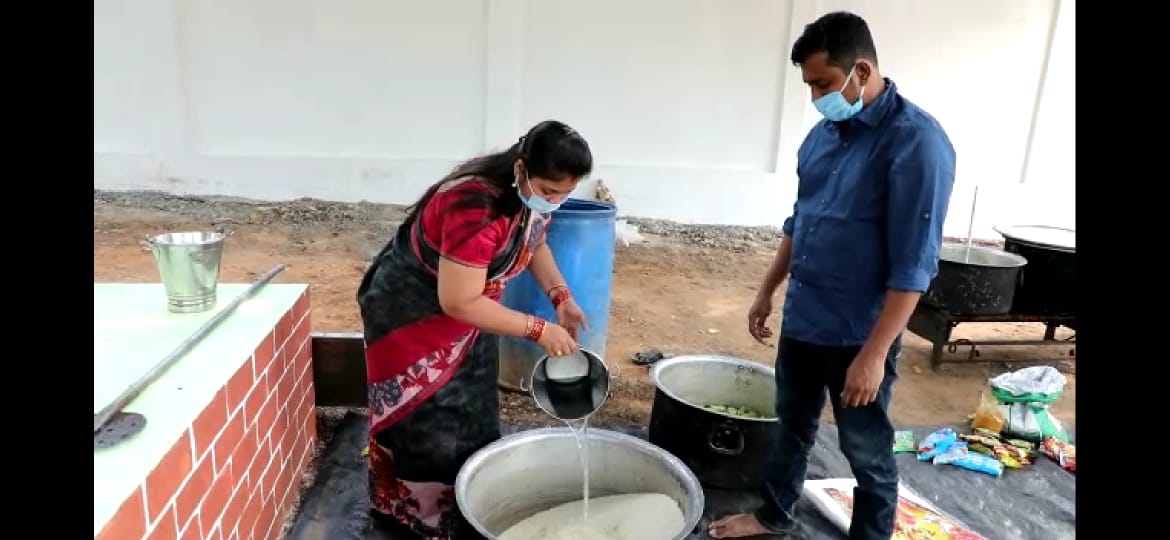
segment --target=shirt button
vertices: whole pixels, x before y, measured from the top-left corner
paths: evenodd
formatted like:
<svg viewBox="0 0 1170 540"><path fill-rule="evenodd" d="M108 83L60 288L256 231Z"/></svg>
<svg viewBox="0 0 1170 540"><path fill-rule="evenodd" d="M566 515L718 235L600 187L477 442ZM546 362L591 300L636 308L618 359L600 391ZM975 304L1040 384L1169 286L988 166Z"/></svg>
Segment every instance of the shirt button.
<svg viewBox="0 0 1170 540"><path fill-rule="evenodd" d="M838 171L835 168L833 171L832 169L832 174L836 175Z"/></svg>
<svg viewBox="0 0 1170 540"><path fill-rule="evenodd" d="M802 255L801 258L801 260L806 260L807 258L807 256Z"/></svg>
<svg viewBox="0 0 1170 540"><path fill-rule="evenodd" d="M812 228L811 226L808 230L810 233L815 231L816 229L816 227L814 225Z"/></svg>

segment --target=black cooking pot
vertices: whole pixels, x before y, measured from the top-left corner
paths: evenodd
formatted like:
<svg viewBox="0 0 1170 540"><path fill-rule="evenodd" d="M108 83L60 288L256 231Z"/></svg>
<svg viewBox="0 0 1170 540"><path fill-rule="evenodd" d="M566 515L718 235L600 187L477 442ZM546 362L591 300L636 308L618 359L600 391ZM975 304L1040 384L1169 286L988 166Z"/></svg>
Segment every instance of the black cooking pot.
<svg viewBox="0 0 1170 540"><path fill-rule="evenodd" d="M944 243L941 248L938 272L923 297L923 301L956 315L1002 315L1011 311L1022 269L1029 262L1023 256L992 248L956 243Z"/></svg>
<svg viewBox="0 0 1170 540"><path fill-rule="evenodd" d="M759 486L775 423L775 371L769 366L731 357L707 355L676 356L659 362L650 370L655 389L649 428L649 441L673 454L686 464L703 484L724 489L751 489ZM704 409L708 405L744 407L765 416L761 418L740 417Z"/></svg>
<svg viewBox="0 0 1170 540"><path fill-rule="evenodd" d="M1028 262L1016 291L1012 312L1021 314L1034 315L1076 316L1076 230L1049 226L1014 226L996 229L1005 239L1005 250L1025 257Z"/></svg>

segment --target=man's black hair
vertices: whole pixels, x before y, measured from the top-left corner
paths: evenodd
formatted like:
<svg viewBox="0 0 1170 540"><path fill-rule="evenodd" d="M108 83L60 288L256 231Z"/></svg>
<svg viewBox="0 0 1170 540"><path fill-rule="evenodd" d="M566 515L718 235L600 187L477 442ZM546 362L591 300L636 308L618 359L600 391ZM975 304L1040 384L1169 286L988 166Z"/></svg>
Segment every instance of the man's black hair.
<svg viewBox="0 0 1170 540"><path fill-rule="evenodd" d="M828 64L847 72L861 59L869 60L877 67L877 54L873 39L867 24L863 18L850 12L840 11L829 13L806 25L802 34L795 42L791 51L790 60L797 65L804 63L812 55L821 52L826 52L828 56Z"/></svg>

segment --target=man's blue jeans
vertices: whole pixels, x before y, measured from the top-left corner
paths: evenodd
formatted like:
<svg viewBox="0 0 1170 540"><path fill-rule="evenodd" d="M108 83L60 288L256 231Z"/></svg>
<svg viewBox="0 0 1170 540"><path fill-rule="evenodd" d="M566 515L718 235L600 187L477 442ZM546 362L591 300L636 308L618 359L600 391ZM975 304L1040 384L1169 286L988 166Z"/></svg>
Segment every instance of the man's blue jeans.
<svg viewBox="0 0 1170 540"><path fill-rule="evenodd" d="M896 363L901 346L900 336L887 354L884 377L874 403L861 407L842 408L840 399L848 368L861 347L836 347L815 345L780 337L776 366L776 408L779 419L764 474L763 495L765 505L755 514L764 526L777 531L793 527L793 509L800 495L827 391L838 429L840 448L850 465L857 484L853 494L854 500L849 538L855 540L888 540L892 536L898 495L898 472L893 452L894 430L888 414L893 384L897 377Z"/></svg>

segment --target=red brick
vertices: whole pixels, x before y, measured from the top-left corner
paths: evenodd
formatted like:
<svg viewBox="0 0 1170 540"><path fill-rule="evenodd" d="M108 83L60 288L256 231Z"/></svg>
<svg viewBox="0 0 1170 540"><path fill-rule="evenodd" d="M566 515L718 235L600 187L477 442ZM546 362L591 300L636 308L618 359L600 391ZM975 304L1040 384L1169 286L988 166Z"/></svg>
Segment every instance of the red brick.
<svg viewBox="0 0 1170 540"><path fill-rule="evenodd" d="M250 538L249 533L253 528L259 516L261 501L259 497L252 496L247 499L240 517L236 530L245 538Z"/></svg>
<svg viewBox="0 0 1170 540"><path fill-rule="evenodd" d="M245 400L243 412L245 415L245 425L246 429L250 430L254 424L257 416L269 393L267 379L267 373L261 372L252 390Z"/></svg>
<svg viewBox="0 0 1170 540"><path fill-rule="evenodd" d="M153 522L159 515L195 466L191 450L190 430L185 430L150 473L147 475L145 483L146 503L145 509L148 521Z"/></svg>
<svg viewBox="0 0 1170 540"><path fill-rule="evenodd" d="M317 431L316 421L317 421L315 410L310 409L306 419L304 430L305 434L308 436L315 438Z"/></svg>
<svg viewBox="0 0 1170 540"><path fill-rule="evenodd" d="M245 432L243 415L237 413L227 424L214 443L213 448L214 463L215 471L220 474L232 453L243 437Z"/></svg>
<svg viewBox="0 0 1170 540"><path fill-rule="evenodd" d="M205 538L205 540L227 540L222 537L220 528L217 526L209 532ZM259 538L255 540L260 540Z"/></svg>
<svg viewBox="0 0 1170 540"><path fill-rule="evenodd" d="M273 490L275 484L276 476L280 468L278 459L275 458L269 462L260 478L259 487L262 501L268 506Z"/></svg>
<svg viewBox="0 0 1170 540"><path fill-rule="evenodd" d="M277 401L274 396L270 396L257 413L256 422L257 428L262 431L266 431L270 433L274 442L278 442L284 431L281 425L277 423Z"/></svg>
<svg viewBox="0 0 1170 540"><path fill-rule="evenodd" d="M242 483L246 484L250 484L250 480L247 475L252 460L256 457L258 446L257 438L253 432L248 431L241 438L237 445L231 453L233 484L238 485Z"/></svg>
<svg viewBox="0 0 1170 540"><path fill-rule="evenodd" d="M282 466L287 466L289 459L295 457L299 454L298 440L300 436L297 430L293 429L285 429L281 441L281 446L282 450L281 457L281 462Z"/></svg>
<svg viewBox="0 0 1170 540"><path fill-rule="evenodd" d="M295 343L298 347L303 344L311 344L311 316L306 312L303 316L298 316L299 320L293 332L292 339L292 343Z"/></svg>
<svg viewBox="0 0 1170 540"><path fill-rule="evenodd" d="M295 365L295 373L300 374L305 373L311 369L311 343L304 343L300 345L292 365Z"/></svg>
<svg viewBox="0 0 1170 540"><path fill-rule="evenodd" d="M215 478L204 499L200 507L200 520L203 530L211 529L223 511L227 504L234 488L232 481L231 474L222 474Z"/></svg>
<svg viewBox="0 0 1170 540"><path fill-rule="evenodd" d="M315 407L315 391L314 386L310 384L305 394L305 399L311 406Z"/></svg>
<svg viewBox="0 0 1170 540"><path fill-rule="evenodd" d="M275 340L275 331L269 332L256 348L253 353L255 374L258 378L260 373L266 370L276 351L277 344Z"/></svg>
<svg viewBox="0 0 1170 540"><path fill-rule="evenodd" d="M253 386L256 378L253 364L254 358L250 356L229 380L226 386L226 398L229 415L234 413L243 402L248 393Z"/></svg>
<svg viewBox="0 0 1170 540"><path fill-rule="evenodd" d="M294 463L290 463L294 460L290 458L287 466L283 467L278 474L274 492L278 501L283 501L286 495L300 477ZM294 457L300 455L300 450L296 449L288 452L289 455Z"/></svg>
<svg viewBox="0 0 1170 540"><path fill-rule="evenodd" d="M309 313L310 307L310 294L307 288L306 291L298 298L293 307L293 313L296 320L300 320L304 316Z"/></svg>
<svg viewBox="0 0 1170 540"><path fill-rule="evenodd" d="M195 451L196 459L202 459L204 453L211 445L228 420L225 389L221 388L196 419L193 425L193 432L195 444Z"/></svg>
<svg viewBox="0 0 1170 540"><path fill-rule="evenodd" d="M213 469L213 461L207 457L197 464L194 471L177 495L175 502L175 509L179 522L185 522L196 513L200 502L212 484L215 477Z"/></svg>
<svg viewBox="0 0 1170 540"><path fill-rule="evenodd" d="M276 536L268 534L274 523L276 518L275 511L275 505L270 503L266 503L261 506L257 520L252 530L251 538L258 540L266 540Z"/></svg>
<svg viewBox="0 0 1170 540"><path fill-rule="evenodd" d="M272 454L271 447L271 440L265 437L259 445L255 456L249 467L248 475L250 480L250 495L257 496L262 494L261 480L264 472L270 462Z"/></svg>
<svg viewBox="0 0 1170 540"><path fill-rule="evenodd" d="M288 339L292 335L293 325L297 321L293 319L293 314L290 309L281 317L275 328L274 337L275 335L275 347L278 349L282 348Z"/></svg>
<svg viewBox="0 0 1170 540"><path fill-rule="evenodd" d="M249 490L247 485L236 486L235 491L229 500L220 519L221 526L224 531L235 531L249 497Z"/></svg>
<svg viewBox="0 0 1170 540"><path fill-rule="evenodd" d="M160 517L154 528L146 538L149 540L177 540L178 536L178 532L174 509L174 505L168 505Z"/></svg>
<svg viewBox="0 0 1170 540"><path fill-rule="evenodd" d="M203 538L202 530L198 513L197 511L196 514L191 517L185 525L180 526L184 528L180 532L180 540L202 540Z"/></svg>
<svg viewBox="0 0 1170 540"><path fill-rule="evenodd" d="M107 523L95 538L95 540L114 540L137 539L142 537L146 531L147 522L145 513L144 494L141 486L131 493L115 512Z"/></svg>
<svg viewBox="0 0 1170 540"><path fill-rule="evenodd" d="M293 372L293 370L285 369L273 385L273 392L277 400L278 409L282 409L291 403L296 403L291 400L292 398L296 380L299 374Z"/></svg>

